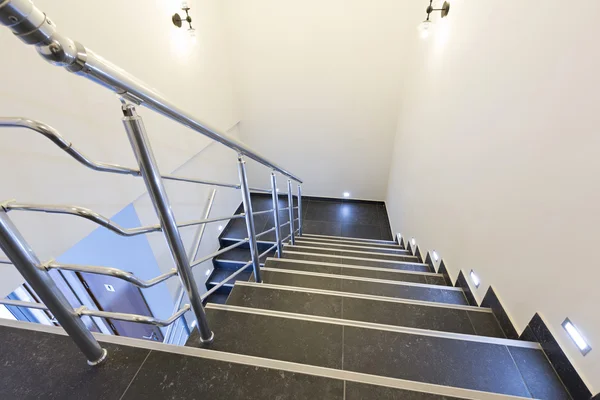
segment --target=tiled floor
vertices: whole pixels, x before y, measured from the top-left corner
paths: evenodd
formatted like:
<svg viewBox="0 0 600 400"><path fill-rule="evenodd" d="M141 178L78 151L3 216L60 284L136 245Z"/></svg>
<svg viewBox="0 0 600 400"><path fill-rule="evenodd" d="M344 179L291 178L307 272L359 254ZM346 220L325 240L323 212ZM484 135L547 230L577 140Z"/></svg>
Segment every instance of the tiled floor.
<svg viewBox="0 0 600 400"><path fill-rule="evenodd" d="M384 202L360 202L338 199L328 199L304 197L302 202L303 214L303 233L387 240L393 240L386 208ZM222 237L233 238L242 238L247 236L244 219L235 219L227 226ZM272 202L270 196L257 194L252 194L253 211L267 210L272 208ZM266 231L273 226L273 219L272 215L263 214L255 217L256 233ZM288 211L280 212L281 224L285 223L289 220ZM260 239L266 241L274 241L274 232ZM281 207L287 207L286 197L281 197L279 203ZM289 233L289 229L284 228L285 232L281 232L285 236ZM241 207L237 212L242 212Z"/></svg>

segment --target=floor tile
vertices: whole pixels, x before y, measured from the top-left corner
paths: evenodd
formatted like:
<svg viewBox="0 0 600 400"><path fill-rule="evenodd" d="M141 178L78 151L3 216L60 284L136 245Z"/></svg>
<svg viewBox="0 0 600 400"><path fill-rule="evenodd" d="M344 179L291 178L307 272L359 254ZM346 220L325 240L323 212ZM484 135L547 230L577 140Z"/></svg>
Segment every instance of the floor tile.
<svg viewBox="0 0 600 400"><path fill-rule="evenodd" d="M311 264L298 263L288 262L277 260L269 260L265 267L289 270L305 271L310 272L321 273L339 275L341 274L341 267L323 265Z"/></svg>
<svg viewBox="0 0 600 400"><path fill-rule="evenodd" d="M391 284L386 284L346 279L342 279L340 290L346 292L375 295L387 297L402 298L417 300L466 305L466 301L460 292L441 289L432 289L423 287Z"/></svg>
<svg viewBox="0 0 600 400"><path fill-rule="evenodd" d="M345 400L363 400L367 399L380 400L459 400L459 398L442 396L438 395L392 388L380 386L364 384L355 382L345 381Z"/></svg>
<svg viewBox="0 0 600 400"><path fill-rule="evenodd" d="M297 252L315 253L329 255L336 255L352 257L371 258L384 260L399 261L416 262L417 260L414 256L394 254L389 254L374 252L367 250L360 251L360 249L355 249L359 251L351 251L342 249L322 248L308 244L302 244L301 242L297 242L295 246L291 246L286 250Z"/></svg>
<svg viewBox="0 0 600 400"><path fill-rule="evenodd" d="M267 271L263 270L262 273L263 282L267 283L290 286L294 286L327 290L340 291L341 289L341 280L336 278L327 278L319 276L314 276L295 274L275 272L276 271Z"/></svg>
<svg viewBox="0 0 600 400"><path fill-rule="evenodd" d="M343 399L343 381L276 370L223 362L194 357L188 357L170 353L152 352L125 395L124 400L136 400L140 399L155 400L192 400L200 399L223 400L258 400L273 399L284 400ZM117 397L105 397L112 399Z"/></svg>
<svg viewBox="0 0 600 400"><path fill-rule="evenodd" d="M342 217L341 212L341 203L335 202L330 202L314 201L310 200L306 213L306 220L314 221L337 222L341 222Z"/></svg>
<svg viewBox="0 0 600 400"><path fill-rule="evenodd" d="M492 313L488 313L473 311L468 311L469 318L474 328L477 335L502 338L506 337L503 331L497 321L495 317Z"/></svg>
<svg viewBox="0 0 600 400"><path fill-rule="evenodd" d="M209 323L215 335L215 339L207 348L214 350L294 362L332 368L341 368L342 336L342 327L337 325L275 317L230 311L211 309L207 308L206 312ZM195 330L188 341L189 345L197 344L197 330Z"/></svg>
<svg viewBox="0 0 600 400"><path fill-rule="evenodd" d="M303 229L304 233L313 234L327 235L332 236L342 236L342 230L341 223L335 222L312 221L308 219L304 221Z"/></svg>
<svg viewBox="0 0 600 400"><path fill-rule="evenodd" d="M509 353L505 346L459 340L350 327L346 326L344 330L344 369L353 371L449 386L521 396L530 397L524 382Z"/></svg>
<svg viewBox="0 0 600 400"><path fill-rule="evenodd" d="M326 248L338 250L342 251L345 250L352 250L367 251L376 253L387 254L391 254L407 255L409 254L405 251L398 248L395 249L391 248L380 248L372 246L368 244L359 245L355 244L346 245L339 243L335 243L329 242L327 243L323 242L319 242L317 238L302 237L297 238L297 244L304 246ZM361 246L365 248L363 248L355 246Z"/></svg>
<svg viewBox="0 0 600 400"><path fill-rule="evenodd" d="M340 258L335 256L306 254L299 252L290 252L284 248L283 254L283 258L289 259L309 261L316 262L325 262L330 263L341 264L342 262Z"/></svg>
<svg viewBox="0 0 600 400"><path fill-rule="evenodd" d="M358 224L344 223L341 227L341 236L346 237L360 238L375 239L382 239L380 225L378 224L370 225L362 224Z"/></svg>
<svg viewBox="0 0 600 400"><path fill-rule="evenodd" d="M235 286L226 304L247 307L321 316L335 318L341 318L342 301L342 297L321 294L262 288L257 288L239 285L241 286Z"/></svg>
<svg viewBox="0 0 600 400"><path fill-rule="evenodd" d="M529 390L534 398L539 399L568 400L571 398L559 378L542 351L539 350L513 347L508 347L516 365L520 371Z"/></svg>
<svg viewBox="0 0 600 400"><path fill-rule="evenodd" d="M87 365L85 358L69 337L65 336L6 327L0 327L0 352L1 356L0 373L3 383L0 387L0 398L5 399L119 399L148 355L149 350L110 344L101 344L108 352L108 360L97 368Z"/></svg>
<svg viewBox="0 0 600 400"><path fill-rule="evenodd" d="M441 276L427 276L426 279L427 282L425 283L437 285L447 286L447 284L444 277L440 275Z"/></svg>
<svg viewBox="0 0 600 400"><path fill-rule="evenodd" d="M340 217L339 221L344 223L353 224L379 225L379 221L378 206L374 204L360 203L344 203L340 205L339 212Z"/></svg>
<svg viewBox="0 0 600 400"><path fill-rule="evenodd" d="M346 319L363 321L383 324L458 333L474 334L474 331L470 323L465 311L448 308L434 307L419 305L382 301L344 297L343 306L343 318Z"/></svg>

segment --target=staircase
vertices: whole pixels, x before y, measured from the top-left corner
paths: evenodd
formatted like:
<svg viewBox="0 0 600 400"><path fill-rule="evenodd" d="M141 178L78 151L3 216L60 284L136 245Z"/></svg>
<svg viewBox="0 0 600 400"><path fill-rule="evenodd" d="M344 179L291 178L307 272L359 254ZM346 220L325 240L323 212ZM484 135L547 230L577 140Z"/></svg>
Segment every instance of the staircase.
<svg viewBox="0 0 600 400"><path fill-rule="evenodd" d="M545 399L571 399L537 342L507 339L490 308L469 306L463 289L448 285L443 275L399 244L389 240L328 236L313 231L296 238L295 245L285 244L282 258L265 257L261 283L255 283L250 270L225 289L214 302L209 297L206 312L217 339L208 347L212 350L293 364L303 373L344 379L342 393L318 398L378 399L489 398L506 398L510 396ZM310 232L312 218L328 219L327 212L334 203L306 199L304 223ZM214 276L228 274L229 263L238 262L232 269L241 267L249 258L248 250L236 249L236 253L215 260ZM222 236L223 246L244 237L245 227L242 220L227 227ZM192 333L187 346L198 346L198 333ZM255 195L252 202L259 210L263 197ZM377 204L361 203L362 209L377 208ZM339 201L337 211L339 216L344 203ZM319 221L332 227L336 221ZM269 228L267 217L262 228ZM324 384L323 393L332 388ZM266 249L272 244L264 242Z"/></svg>

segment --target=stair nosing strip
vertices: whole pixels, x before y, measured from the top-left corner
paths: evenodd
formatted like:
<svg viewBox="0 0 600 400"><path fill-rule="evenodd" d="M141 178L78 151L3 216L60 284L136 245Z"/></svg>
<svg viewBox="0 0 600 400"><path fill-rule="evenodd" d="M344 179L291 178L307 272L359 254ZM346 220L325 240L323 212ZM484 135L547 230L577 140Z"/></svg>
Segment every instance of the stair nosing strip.
<svg viewBox="0 0 600 400"><path fill-rule="evenodd" d="M464 293L463 288L457 287L428 284L409 282L402 281L386 280L381 279L360 277L344 275L339 275L323 273L294 270L281 269L268 267L263 267L262 271L268 271L284 273L316 276L352 280L356 280L376 283L385 284L389 284L420 287L443 290L455 291Z"/></svg>
<svg viewBox="0 0 600 400"><path fill-rule="evenodd" d="M385 262L393 263L395 264L406 265L429 266L429 264L416 262L402 261L387 260L379 259L374 259L358 257L344 256L331 255L327 255L316 253L298 252L283 250L284 253L306 255L319 256L323 257L324 256L335 257L347 259L352 259L364 261Z"/></svg>
<svg viewBox="0 0 600 400"><path fill-rule="evenodd" d="M434 337L447 339L489 344L542 350L541 345L536 342L531 342L520 340L482 336L425 329L382 324L362 321L327 317L305 314L300 314L281 311L254 308L212 303L208 303L205 308L212 309L273 317L285 318L297 320L338 325L367 329L378 330L422 336Z"/></svg>
<svg viewBox="0 0 600 400"><path fill-rule="evenodd" d="M352 237L346 237L326 235L312 234L303 233L302 237L306 236L307 237L319 237L328 238L341 239L349 241L357 241L371 243L378 243L385 244L398 245L398 243L394 241L383 240L373 239L368 239Z"/></svg>
<svg viewBox="0 0 600 400"><path fill-rule="evenodd" d="M377 255L381 256L381 255L397 257L405 257L417 259L419 258L417 256L409 255L389 254L373 252L360 251L356 250L336 249L324 249L331 251L346 252L362 254ZM287 244L283 247L291 248L310 249L322 250L325 248L319 247L306 246L295 244L297 245L291 245ZM394 261L393 259L389 261Z"/></svg>
<svg viewBox="0 0 600 400"><path fill-rule="evenodd" d="M186 346L180 346L145 340L113 335L107 335L99 333L91 333L95 338L101 342L175 354L218 361L302 374L358 383L369 384L424 393L474 400L517 400L532 399L516 396L454 387L368 374L279 360ZM49 326L29 322L0 319L0 326L22 329L64 336L69 336L61 327Z"/></svg>
<svg viewBox="0 0 600 400"><path fill-rule="evenodd" d="M240 241L245 239L224 237L224 238L219 239L221 240L236 241ZM277 243L275 242L265 241L257 240L256 242L260 244L268 244L273 245Z"/></svg>
<svg viewBox="0 0 600 400"><path fill-rule="evenodd" d="M289 258L282 258L268 257L265 263L270 260L277 261L282 261L288 263L297 263L313 265L331 266L335 267L348 268L367 270L386 272L392 272L402 274L422 275L427 276L443 277L443 275L438 273L432 272L415 271L405 270L401 270L390 268L379 267L359 266L361 265L342 264L318 261L305 260Z"/></svg>
<svg viewBox="0 0 600 400"><path fill-rule="evenodd" d="M320 241L316 238L314 239L303 237L299 237L295 239L298 242L308 243L312 244L333 245L345 246L355 248L381 249L398 251L406 253L410 255L410 253L408 250L400 248L396 249L384 247L359 246L349 244ZM383 254L394 254L392 253L380 253Z"/></svg>
<svg viewBox="0 0 600 400"><path fill-rule="evenodd" d="M381 296L349 292L345 292L320 289L281 285L266 283L259 283L247 281L236 281L234 287L237 285L250 287L263 288L278 290L293 291L318 294L330 295L342 297L347 297L360 299L378 301L426 306L431 307L455 309L465 311L482 312L492 314L493 312L490 308L456 304L434 302Z"/></svg>

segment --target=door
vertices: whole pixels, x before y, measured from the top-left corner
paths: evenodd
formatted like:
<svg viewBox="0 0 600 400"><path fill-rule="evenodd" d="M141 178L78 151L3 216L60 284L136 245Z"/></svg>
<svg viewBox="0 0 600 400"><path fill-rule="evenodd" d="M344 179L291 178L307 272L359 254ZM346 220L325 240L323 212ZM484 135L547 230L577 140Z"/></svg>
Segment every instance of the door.
<svg viewBox="0 0 600 400"><path fill-rule="evenodd" d="M152 316L152 314L139 288L132 284L117 278L95 274L83 273L76 273L82 282L99 310L109 312L114 312ZM134 338L159 341L163 342L163 335L159 328L153 325L129 322L112 319L106 319L109 325L115 334Z"/></svg>

